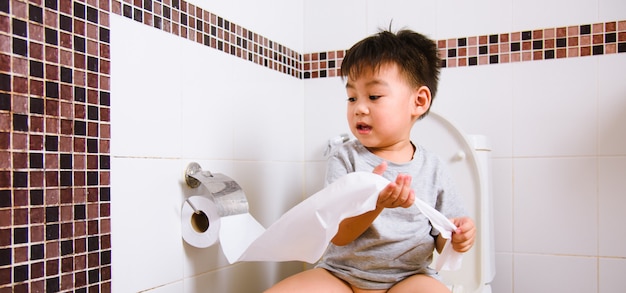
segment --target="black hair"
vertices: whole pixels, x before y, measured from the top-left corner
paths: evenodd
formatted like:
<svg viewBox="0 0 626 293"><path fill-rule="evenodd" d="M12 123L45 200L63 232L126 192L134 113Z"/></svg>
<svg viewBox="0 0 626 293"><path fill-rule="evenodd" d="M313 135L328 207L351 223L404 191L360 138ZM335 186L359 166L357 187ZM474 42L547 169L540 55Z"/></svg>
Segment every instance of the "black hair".
<svg viewBox="0 0 626 293"><path fill-rule="evenodd" d="M431 103L435 96L437 91L441 61L439 57L436 43L427 37L419 33L406 29L394 33L389 30L383 30L358 42L349 49L343 59L341 66L341 74L343 78L359 76L363 70L378 70L382 64L395 63L410 84L416 87L423 86L427 86L431 93Z"/></svg>

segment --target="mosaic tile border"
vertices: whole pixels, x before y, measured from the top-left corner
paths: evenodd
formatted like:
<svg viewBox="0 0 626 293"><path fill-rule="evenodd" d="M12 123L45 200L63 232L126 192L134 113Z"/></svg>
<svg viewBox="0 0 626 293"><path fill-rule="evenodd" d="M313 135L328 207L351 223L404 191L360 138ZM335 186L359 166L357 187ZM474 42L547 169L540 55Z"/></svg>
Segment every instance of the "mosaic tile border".
<svg viewBox="0 0 626 293"><path fill-rule="evenodd" d="M626 21L614 21L610 22L541 29L509 33L486 35L455 39L439 40L438 45L443 62L443 67L457 67L527 61L557 59L619 53L626 53Z"/></svg>
<svg viewBox="0 0 626 293"><path fill-rule="evenodd" d="M443 68L448 68L507 63L580 57L621 53L626 53L626 20L553 28L549 28L507 33L456 38L437 41L440 56ZM331 51L304 54L304 79L340 76L340 65L345 51Z"/></svg>
<svg viewBox="0 0 626 293"><path fill-rule="evenodd" d="M74 1L70 0L0 0L0 292L111 292L110 175L110 111L109 0Z"/></svg>
<svg viewBox="0 0 626 293"><path fill-rule="evenodd" d="M340 76L340 65L346 50L306 53L302 54L262 36L201 8L182 0L112 0L112 12L139 22L224 52L300 79L322 78ZM471 66L529 61L568 58L626 52L626 20L610 22L541 29L517 32L457 38L437 41L443 68Z"/></svg>
<svg viewBox="0 0 626 293"><path fill-rule="evenodd" d="M112 0L112 13L123 16L141 23L213 48L279 72L298 78L302 78L302 56L294 50L251 31L201 8L182 0L137 0L133 1L127 0L122 1Z"/></svg>

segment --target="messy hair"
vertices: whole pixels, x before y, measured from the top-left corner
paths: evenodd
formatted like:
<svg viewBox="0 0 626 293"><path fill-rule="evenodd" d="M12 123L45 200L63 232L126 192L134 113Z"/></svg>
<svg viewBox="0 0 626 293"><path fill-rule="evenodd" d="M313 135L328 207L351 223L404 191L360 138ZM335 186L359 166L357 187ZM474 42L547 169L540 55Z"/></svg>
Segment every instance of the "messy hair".
<svg viewBox="0 0 626 293"><path fill-rule="evenodd" d="M404 29L394 33L388 30L383 30L358 42L348 50L342 62L341 69L341 74L343 78L350 77L357 77L365 70L379 70L380 66L391 63L395 64L399 67L400 71L411 85L416 87L423 86L427 86L431 93L431 100L435 97L437 90L441 62L439 57L436 43L427 37L419 33L409 30Z"/></svg>

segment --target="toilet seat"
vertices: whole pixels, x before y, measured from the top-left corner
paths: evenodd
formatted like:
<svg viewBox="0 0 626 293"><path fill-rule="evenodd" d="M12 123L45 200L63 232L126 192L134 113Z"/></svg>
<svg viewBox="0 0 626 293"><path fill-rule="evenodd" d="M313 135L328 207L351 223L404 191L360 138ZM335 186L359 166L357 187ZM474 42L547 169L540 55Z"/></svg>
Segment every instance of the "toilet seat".
<svg viewBox="0 0 626 293"><path fill-rule="evenodd" d="M431 111L425 118L415 123L411 136L412 141L437 154L447 165L469 215L475 222L477 230L475 245L471 250L464 254L462 268L456 271L440 271L444 283L450 288L453 293L462 292L477 292L486 293L491 292L490 284L495 275L495 252L493 241L492 201L491 197L489 155L490 149L486 137L478 135L465 135L451 122L435 112ZM434 262L437 256L435 252Z"/></svg>

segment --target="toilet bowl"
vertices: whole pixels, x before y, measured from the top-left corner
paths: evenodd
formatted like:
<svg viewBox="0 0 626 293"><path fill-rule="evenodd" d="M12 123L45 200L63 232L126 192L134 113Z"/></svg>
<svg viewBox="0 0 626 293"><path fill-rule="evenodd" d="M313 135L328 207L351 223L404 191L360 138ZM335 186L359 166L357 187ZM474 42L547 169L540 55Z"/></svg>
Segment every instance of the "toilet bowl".
<svg viewBox="0 0 626 293"><path fill-rule="evenodd" d="M493 209L491 193L490 172L490 149L487 138L481 135L465 135L451 122L442 116L431 111L426 117L416 123L412 132L412 141L422 145L429 150L436 153L447 164L454 181L469 215L475 222L477 230L475 245L471 250L464 254L462 268L456 271L444 271L440 272L444 282L454 293L467 292L477 292L486 293L491 292L490 284L495 275L495 252L493 232Z"/></svg>

